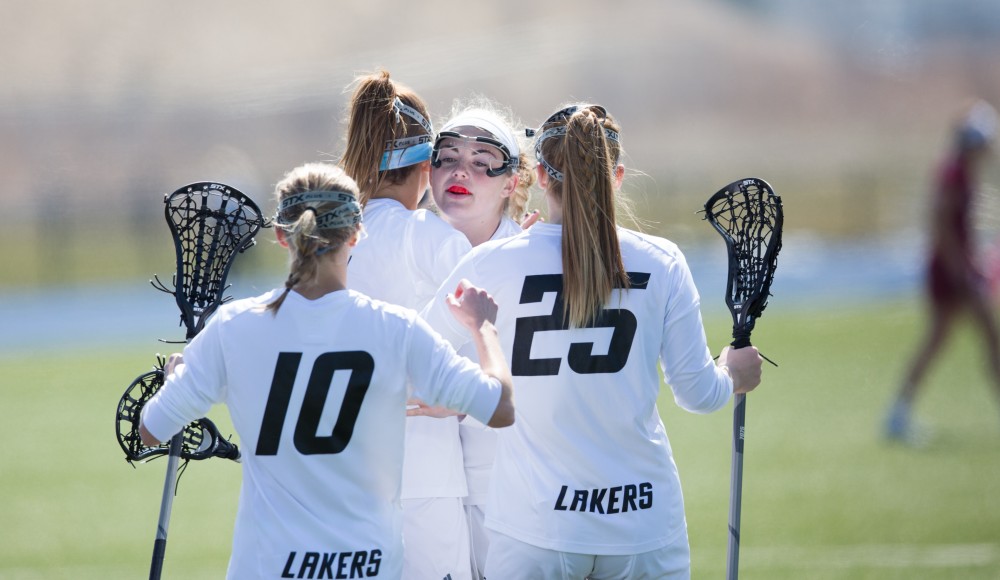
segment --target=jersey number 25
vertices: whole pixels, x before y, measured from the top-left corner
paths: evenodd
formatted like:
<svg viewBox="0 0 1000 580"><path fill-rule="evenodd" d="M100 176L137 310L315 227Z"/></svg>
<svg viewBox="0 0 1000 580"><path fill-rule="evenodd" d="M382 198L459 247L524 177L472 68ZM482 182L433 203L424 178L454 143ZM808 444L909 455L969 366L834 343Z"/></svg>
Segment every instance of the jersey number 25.
<svg viewBox="0 0 1000 580"><path fill-rule="evenodd" d="M546 315L516 318L511 365L512 375L517 376L537 376L558 375L563 358L531 358L532 346L536 333L546 331L569 330L569 325L563 314L563 277L559 274L525 276L519 304L540 303L546 293L556 293L552 312ZM636 317L631 311L624 309L603 309L588 328L614 328L606 355L593 355L594 342L570 342L566 358L571 370L580 374L615 373L623 369L627 362L637 327ZM632 290L645 290L648 284L649 274L628 272Z"/></svg>

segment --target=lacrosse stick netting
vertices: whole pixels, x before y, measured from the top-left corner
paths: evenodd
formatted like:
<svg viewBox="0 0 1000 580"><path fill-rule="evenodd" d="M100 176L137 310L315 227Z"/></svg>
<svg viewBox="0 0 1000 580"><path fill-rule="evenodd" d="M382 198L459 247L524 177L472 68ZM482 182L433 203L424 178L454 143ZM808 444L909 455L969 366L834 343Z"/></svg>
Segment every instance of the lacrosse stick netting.
<svg viewBox="0 0 1000 580"><path fill-rule="evenodd" d="M733 346L738 348L750 345L750 335L757 319L766 307L781 245L783 214L781 200L764 180L753 178L734 182L713 195L705 205L706 218L723 238L727 246L728 268L726 303L733 316Z"/></svg>
<svg viewBox="0 0 1000 580"><path fill-rule="evenodd" d="M169 453L169 444L165 443L153 448L142 443L139 429L141 409L163 384L164 378L163 366L164 360L159 357L157 367L135 379L120 400L116 417L116 436L128 462L143 462ZM239 451L236 445L223 438L214 423L205 417L192 422L183 429L180 458L186 461L207 459L213 457L220 457L235 460L239 460Z"/></svg>
<svg viewBox="0 0 1000 580"><path fill-rule="evenodd" d="M219 305L228 300L223 294L227 288L226 280L236 255L255 244L254 237L260 228L268 225L256 204L248 197L234 188L223 184L211 182L199 182L181 188L165 197L165 215L175 244L177 267L172 291L157 280L154 286L175 296L176 302L181 311L181 323L186 327L188 340L194 337Z"/></svg>

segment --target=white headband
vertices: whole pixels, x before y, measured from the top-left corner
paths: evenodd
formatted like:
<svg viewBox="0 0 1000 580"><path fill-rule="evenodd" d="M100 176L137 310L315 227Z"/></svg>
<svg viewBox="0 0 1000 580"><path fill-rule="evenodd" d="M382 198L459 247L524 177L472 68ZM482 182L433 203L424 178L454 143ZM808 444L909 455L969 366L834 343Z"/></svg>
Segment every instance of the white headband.
<svg viewBox="0 0 1000 580"><path fill-rule="evenodd" d="M446 131L451 131L458 127L469 126L481 129L491 134L496 140L501 142L509 151L512 159L517 159L520 154L519 145L511 128L496 114L484 109L471 109L462 112L447 122L441 130Z"/></svg>

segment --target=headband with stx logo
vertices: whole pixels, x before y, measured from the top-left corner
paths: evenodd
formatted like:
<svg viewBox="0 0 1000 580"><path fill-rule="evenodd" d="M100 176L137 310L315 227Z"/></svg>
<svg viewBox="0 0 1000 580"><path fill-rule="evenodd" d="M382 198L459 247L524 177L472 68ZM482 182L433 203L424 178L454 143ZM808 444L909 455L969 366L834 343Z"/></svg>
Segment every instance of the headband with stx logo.
<svg viewBox="0 0 1000 580"><path fill-rule="evenodd" d="M402 168L430 159L432 151L433 128L430 122L425 119L421 113L414 108L406 104L396 96L392 107L397 121L401 121L401 115L406 115L418 123L425 130L426 134L386 141L386 147L381 160L379 171Z"/></svg>
<svg viewBox="0 0 1000 580"><path fill-rule="evenodd" d="M361 208L353 194L349 192L326 190L319 190L289 195L281 200L274 222L280 225L289 225L288 221L282 219L282 214L288 209L306 203L339 203L338 207L329 211L316 215L317 229L333 229L349 227L356 225L362 221L362 213ZM317 211L315 207L310 207L305 210Z"/></svg>
<svg viewBox="0 0 1000 580"><path fill-rule="evenodd" d="M564 174L550 165L544 158L542 152L542 144L546 139L567 135L567 130L565 124L553 127L543 131L537 137L535 144L535 155L537 160L543 167L550 177L559 181L564 181ZM594 108L602 119L607 117L607 112L605 108L599 105L581 104L574 104L560 110L551 115L538 129L529 128L525 129L526 136L532 137L547 125L562 121L567 121L573 114L582 109ZM604 127L603 131L607 139L620 144L619 133L611 129ZM617 165L618 158L614 161Z"/></svg>

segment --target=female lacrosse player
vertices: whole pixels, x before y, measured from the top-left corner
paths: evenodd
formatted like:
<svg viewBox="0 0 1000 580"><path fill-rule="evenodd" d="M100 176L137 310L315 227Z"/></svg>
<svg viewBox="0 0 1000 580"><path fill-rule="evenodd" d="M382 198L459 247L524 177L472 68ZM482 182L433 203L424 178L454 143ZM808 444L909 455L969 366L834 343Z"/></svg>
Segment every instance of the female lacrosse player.
<svg viewBox="0 0 1000 580"><path fill-rule="evenodd" d="M521 125L510 119L510 113L483 96L464 101L456 101L452 114L435 138L430 179L433 200L443 219L466 236L474 247L486 241L505 238L521 233L523 226L514 220L538 215L525 213L530 189L535 180L534 169L529 164L524 149L512 127ZM496 434L480 422L471 417L464 417L459 424L459 428L468 492L464 502L469 526L473 577L479 580L484 576L488 539L484 523L484 513L496 444ZM459 353L475 358L467 345Z"/></svg>
<svg viewBox="0 0 1000 580"><path fill-rule="evenodd" d="M387 72L381 71L358 79L351 99L345 151L340 164L359 184L368 237L359 243L348 267L353 287L374 298L417 309L424 307L461 257L471 249L468 240L433 213L416 207L422 194L428 187L434 133L424 103L413 91L393 81ZM405 559L404 578L436 580L451 575L453 580L468 579L469 546L468 531L462 500L467 494L457 416L442 418L412 416L407 420L402 495L404 514Z"/></svg>
<svg viewBox="0 0 1000 580"><path fill-rule="evenodd" d="M509 112L484 97L477 97L467 102L457 101L453 107L453 114L436 136L433 149L430 182L433 200L443 219L466 236L473 247L489 240L505 238L521 232L530 189L535 180L534 172L512 127Z"/></svg>
<svg viewBox="0 0 1000 580"><path fill-rule="evenodd" d="M759 385L761 360L755 349L723 349L717 366L709 353L700 314L699 298L683 255L671 241L616 227L615 194L625 172L620 160L619 127L602 106L573 104L552 115L539 129L535 146L538 179L548 205L548 223L537 223L521 235L480 245L462 260L445 285L464 277L490 288L500 305L497 324L519 393L517 425L500 432L485 523L492 533L486 567L487 578L519 579L540 578L688 578L689 552L679 479L656 403L660 385L657 360L678 405L698 414L722 408L734 392L745 393ZM457 345L465 330L444 318L446 303L443 295L424 312Z"/></svg>
<svg viewBox="0 0 1000 580"><path fill-rule="evenodd" d="M473 332L482 369L456 353L411 310L377 301L347 288L349 257L363 233L357 187L337 166L312 163L293 170L277 186L278 210L275 222L278 242L289 250L291 265L285 288L223 306L185 349L182 357L172 356L165 385L142 411L143 441L150 446L166 440L217 403L226 403L244 449L242 487L228 578L400 578L403 563L400 493L407 384L412 384L421 399L465 412L498 427L513 422L510 378L492 322L497 307L485 292L465 284L458 286L451 303L456 321Z"/></svg>
<svg viewBox="0 0 1000 580"><path fill-rule="evenodd" d="M937 174L931 213L931 242L926 278L930 323L926 333L907 370L886 421L885 432L889 439L916 445L923 444L927 434L912 424L911 409L931 364L938 356L945 340L951 332L958 315L967 310L982 333L995 393L1000 397L1000 338L985 278L978 266L972 231L972 211L975 193L977 171L991 149L997 130L997 113L987 102L979 101L969 110L955 127L953 143Z"/></svg>

